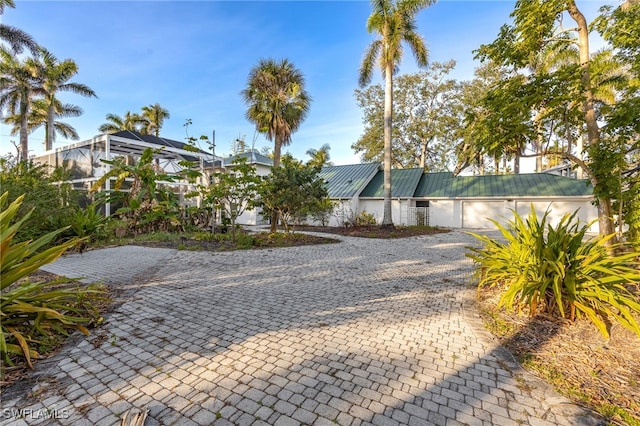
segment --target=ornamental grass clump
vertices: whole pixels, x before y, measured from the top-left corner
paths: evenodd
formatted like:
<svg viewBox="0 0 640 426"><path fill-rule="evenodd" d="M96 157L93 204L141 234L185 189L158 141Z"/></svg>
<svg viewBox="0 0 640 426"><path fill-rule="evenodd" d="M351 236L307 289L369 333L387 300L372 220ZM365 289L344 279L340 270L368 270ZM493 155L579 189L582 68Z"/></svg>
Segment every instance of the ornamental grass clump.
<svg viewBox="0 0 640 426"><path fill-rule="evenodd" d="M29 218L31 211L14 222L16 216L24 197L20 196L5 209L9 193L5 192L0 198L0 319L2 332L0 338L0 354L7 365L12 365L11 356L23 356L29 368L33 368L31 360L40 356L35 348L42 345L46 346L58 334L67 334L69 329L77 329L84 333L89 334L85 326L90 320L79 315L90 307L85 306L85 296L91 293L102 293L90 286L79 288L52 288L58 281L33 283L24 279L41 267L55 260L67 250L78 243L79 239L72 239L62 244L51 247L47 247L58 235L68 228L63 228L46 234L38 239L19 242L13 240L20 228Z"/></svg>
<svg viewBox="0 0 640 426"><path fill-rule="evenodd" d="M500 286L503 292L497 305L509 310L527 308L531 316L540 313L552 314L572 321L583 316L589 319L605 337L609 337L610 320L614 320L640 336L640 325L636 317L640 312L640 302L638 295L640 284L640 266L637 253L613 253L606 245L613 235L586 238L586 234L591 224L583 224L576 220L576 213L564 215L555 227L547 223L549 210L539 220L532 206L530 214L525 220L514 211L514 218L506 227L491 219L507 242L500 242L483 235L469 233L484 243L482 248L470 248L471 252L466 254L477 264L475 274L479 281L478 288Z"/></svg>

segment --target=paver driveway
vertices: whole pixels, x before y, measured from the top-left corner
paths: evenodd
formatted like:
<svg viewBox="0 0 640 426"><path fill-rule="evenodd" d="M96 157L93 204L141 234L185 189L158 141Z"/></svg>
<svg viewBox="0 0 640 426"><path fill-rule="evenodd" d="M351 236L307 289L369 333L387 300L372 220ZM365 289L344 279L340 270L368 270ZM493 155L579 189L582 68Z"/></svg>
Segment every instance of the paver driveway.
<svg viewBox="0 0 640 426"><path fill-rule="evenodd" d="M446 234L391 240L345 238L338 244L222 253L192 252L134 247L120 247L67 256L46 268L53 272L113 281L127 287L123 302L90 337L81 336L52 359L38 366L37 382L29 396L8 394L3 397L3 424L64 424L111 425L119 423L119 416L128 409L149 407L148 425L272 424L279 425L424 425L597 424L597 420L522 371L480 328L470 302L475 294L468 286L471 264L464 256L464 247L474 241L460 230Z"/></svg>

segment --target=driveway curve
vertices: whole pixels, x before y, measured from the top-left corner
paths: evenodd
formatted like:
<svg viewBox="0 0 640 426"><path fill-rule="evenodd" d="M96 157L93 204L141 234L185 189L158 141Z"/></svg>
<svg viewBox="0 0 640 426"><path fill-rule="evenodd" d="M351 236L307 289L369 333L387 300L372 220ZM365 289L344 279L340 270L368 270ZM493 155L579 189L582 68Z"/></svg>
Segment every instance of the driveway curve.
<svg viewBox="0 0 640 426"><path fill-rule="evenodd" d="M597 425L598 418L562 397L525 371L483 330L473 306L474 290L469 287L472 264L464 255L465 247L475 243L466 233L456 230L449 233L393 240L382 240L342 237L339 244L216 253L143 248L131 246L97 250L61 258L45 269L63 275L107 282L124 288L121 303L89 337L78 336L57 355L40 363L26 388L9 390L2 398L2 424L117 425L123 413L133 409L149 409L146 425L521 425Z"/></svg>

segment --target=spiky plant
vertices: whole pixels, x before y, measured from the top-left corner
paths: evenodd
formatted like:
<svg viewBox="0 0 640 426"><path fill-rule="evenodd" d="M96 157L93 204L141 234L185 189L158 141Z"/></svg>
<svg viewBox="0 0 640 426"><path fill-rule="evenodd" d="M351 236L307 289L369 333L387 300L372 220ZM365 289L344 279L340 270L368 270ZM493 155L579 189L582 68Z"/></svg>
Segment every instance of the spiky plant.
<svg viewBox="0 0 640 426"><path fill-rule="evenodd" d="M640 336L640 326L634 315L640 313L640 302L636 293L640 284L640 271L637 253L613 254L606 244L613 236L585 238L590 225L575 221L577 212L565 215L555 227L547 222L549 211L539 220L532 206L528 219L524 219L514 212L515 217L506 227L492 220L507 242L500 242L485 235L469 233L485 244L480 248L470 248L471 252L466 254L477 263L476 275L479 280L479 289L498 285L504 287L498 306L510 309L528 308L530 316L542 311L572 320L585 315L606 338L610 337L608 324L611 318Z"/></svg>
<svg viewBox="0 0 640 426"><path fill-rule="evenodd" d="M7 364L12 365L11 355L20 355L24 357L28 366L33 369L31 359L40 357L33 345L50 338L56 333L67 334L69 329L77 329L86 334L87 330L84 326L89 320L78 315L81 309L77 302L89 293L97 293L101 291L92 286L80 288L48 288L57 282L31 282L27 280L19 282L43 266L55 260L67 250L77 244L78 240L73 239L61 244L40 251L67 228L62 228L56 231L48 233L37 239L13 243L14 237L31 212L13 222L24 197L20 196L5 209L9 194L5 192L0 198L0 318L2 333L0 337L0 353Z"/></svg>

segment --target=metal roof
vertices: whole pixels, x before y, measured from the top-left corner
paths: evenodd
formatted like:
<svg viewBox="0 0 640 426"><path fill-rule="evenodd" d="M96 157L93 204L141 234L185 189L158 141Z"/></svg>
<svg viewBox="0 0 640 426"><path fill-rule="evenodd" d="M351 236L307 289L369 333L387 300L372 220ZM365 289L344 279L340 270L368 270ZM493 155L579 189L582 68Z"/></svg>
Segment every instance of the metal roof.
<svg viewBox="0 0 640 426"><path fill-rule="evenodd" d="M448 172L424 174L420 180L413 197L443 198L498 197L523 197L530 196L534 197L579 196L589 196L594 194L590 182L547 173L535 173L511 175L455 176Z"/></svg>
<svg viewBox="0 0 640 426"><path fill-rule="evenodd" d="M392 198L409 198L413 197L420 180L424 173L423 168L413 168L409 169L392 169L391 173L392 189ZM384 196L383 188L384 172L380 170L376 175L362 192L360 197L374 198Z"/></svg>
<svg viewBox="0 0 640 426"><path fill-rule="evenodd" d="M232 164L235 159L240 158L246 158L249 164L261 164L269 166L273 166L273 160L267 156L263 155L256 151L249 151L243 153L223 158L222 160L224 165L228 165Z"/></svg>
<svg viewBox="0 0 640 426"><path fill-rule="evenodd" d="M111 136L115 136L132 140L136 140L156 145L184 150L187 144L179 141L154 136L154 135L143 134L133 131L124 130L111 134ZM189 161L198 161L197 153L203 154L209 156L213 155L198 148L198 151L193 153L193 155L181 155L181 157Z"/></svg>
<svg viewBox="0 0 640 426"><path fill-rule="evenodd" d="M319 174L320 178L324 179L327 185L328 193L329 197L333 199L342 199L351 198L358 194L369 182L379 169L379 163L367 163L363 164L332 166L324 167Z"/></svg>

